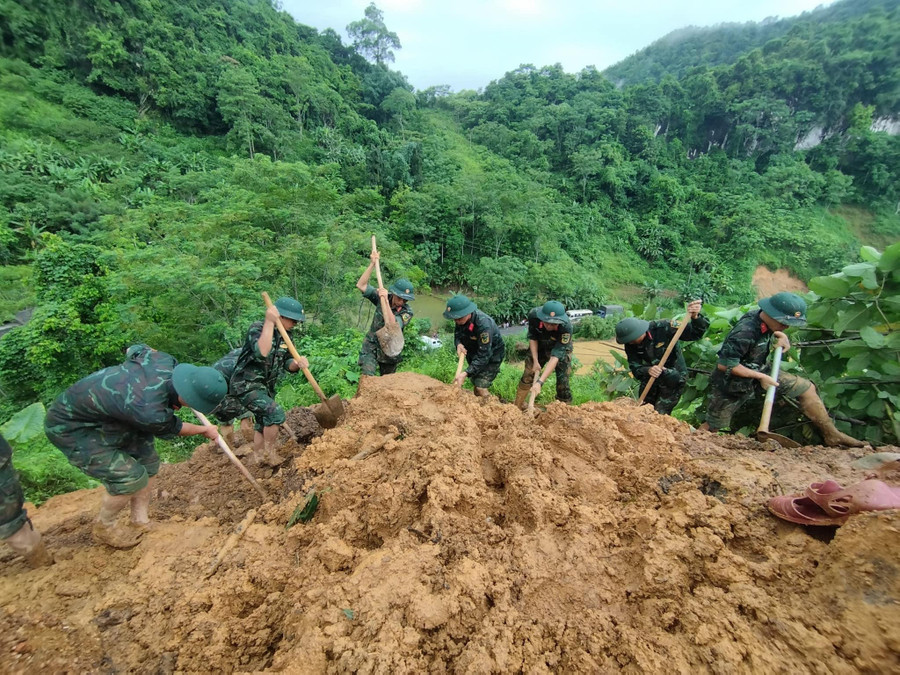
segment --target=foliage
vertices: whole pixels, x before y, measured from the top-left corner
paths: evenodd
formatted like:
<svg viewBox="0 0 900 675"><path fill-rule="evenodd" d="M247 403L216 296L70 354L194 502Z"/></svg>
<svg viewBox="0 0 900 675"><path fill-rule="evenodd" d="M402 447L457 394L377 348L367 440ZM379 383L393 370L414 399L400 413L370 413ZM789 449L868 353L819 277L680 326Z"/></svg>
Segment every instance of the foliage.
<svg viewBox="0 0 900 675"><path fill-rule="evenodd" d="M597 340L608 340L615 337L615 326L622 317L612 317L586 316L574 327L576 337L580 339Z"/></svg>

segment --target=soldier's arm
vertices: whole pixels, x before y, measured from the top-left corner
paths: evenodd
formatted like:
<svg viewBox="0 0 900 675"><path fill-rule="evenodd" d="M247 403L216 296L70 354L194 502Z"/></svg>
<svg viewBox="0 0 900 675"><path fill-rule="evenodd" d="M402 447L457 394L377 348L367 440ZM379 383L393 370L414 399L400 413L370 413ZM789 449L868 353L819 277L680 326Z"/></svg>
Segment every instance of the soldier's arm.
<svg viewBox="0 0 900 675"><path fill-rule="evenodd" d="M492 349L492 338L489 326L478 326L478 338L477 351L473 356L465 372L471 377L480 372L487 366Z"/></svg>
<svg viewBox="0 0 900 675"><path fill-rule="evenodd" d="M361 293L365 294L367 289L369 280L376 264L379 258L379 251L373 251L370 255L370 263L364 271L358 281L356 286Z"/></svg>
<svg viewBox="0 0 900 675"><path fill-rule="evenodd" d="M190 436L202 434L212 441L216 441L219 435L217 427L214 425L205 426L188 423L184 423L177 436Z"/></svg>
<svg viewBox="0 0 900 675"><path fill-rule="evenodd" d="M702 315L698 315L697 317L692 319L686 327L680 339L683 341L694 341L702 338L711 323L708 318Z"/></svg>
<svg viewBox="0 0 900 675"><path fill-rule="evenodd" d="M628 359L629 367L634 377L638 380L646 379L649 375L650 366L639 359L636 354L636 350L630 348L630 345L626 345L626 355Z"/></svg>

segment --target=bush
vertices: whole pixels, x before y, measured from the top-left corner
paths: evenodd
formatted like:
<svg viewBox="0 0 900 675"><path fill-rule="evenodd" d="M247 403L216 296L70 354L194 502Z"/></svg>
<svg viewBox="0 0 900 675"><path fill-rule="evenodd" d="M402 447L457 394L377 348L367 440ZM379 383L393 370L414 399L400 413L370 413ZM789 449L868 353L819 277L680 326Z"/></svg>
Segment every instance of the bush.
<svg viewBox="0 0 900 675"><path fill-rule="evenodd" d="M576 336L582 339L607 340L614 338L615 334L615 325L624 317L607 317L603 318L595 316L589 316L582 319L579 323L574 325L574 331Z"/></svg>

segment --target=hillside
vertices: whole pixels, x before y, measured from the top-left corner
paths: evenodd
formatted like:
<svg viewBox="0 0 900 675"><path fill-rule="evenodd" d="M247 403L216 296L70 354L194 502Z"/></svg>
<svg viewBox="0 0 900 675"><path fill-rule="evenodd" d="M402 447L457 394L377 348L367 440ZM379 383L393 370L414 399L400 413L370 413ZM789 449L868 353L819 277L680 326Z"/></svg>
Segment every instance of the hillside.
<svg viewBox="0 0 900 675"><path fill-rule="evenodd" d="M846 484L862 478L849 464L860 453L812 446L791 451L761 446L753 441L691 432L685 424L623 401L574 407L552 404L534 421L507 403L484 401L423 376L403 373L369 380L342 425L302 447L289 440L280 450L293 460L273 476L256 474L271 497L264 505L221 455L202 445L187 464L164 466L150 510L158 526L131 551L107 551L90 543L90 517L101 496L94 490L55 497L33 515L58 561L53 567L30 571L7 556L0 584L0 662L5 672L43 672L60 669L173 672L286 670L315 672L460 670L480 672L537 671L777 670L883 671L898 667L896 641L900 635L897 512L860 514L836 532L815 532L775 519L765 511L765 500L830 476ZM207 580L215 556L251 508L256 518ZM308 523L284 526L312 488L320 495L318 510ZM352 459L361 449L374 451L364 459Z"/></svg>

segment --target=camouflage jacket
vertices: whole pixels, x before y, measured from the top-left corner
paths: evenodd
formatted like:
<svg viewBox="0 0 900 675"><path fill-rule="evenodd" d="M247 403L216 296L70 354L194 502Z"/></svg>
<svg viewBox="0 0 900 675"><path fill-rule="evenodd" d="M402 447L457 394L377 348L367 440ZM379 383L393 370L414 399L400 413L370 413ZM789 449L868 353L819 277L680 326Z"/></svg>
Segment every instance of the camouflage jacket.
<svg viewBox="0 0 900 675"><path fill-rule="evenodd" d="M537 315L540 306L531 310L528 315L528 339L537 341L539 346L545 348L550 347L550 356L561 360L572 353L573 343L572 337L573 329L570 321L566 318L556 331L549 331Z"/></svg>
<svg viewBox="0 0 900 675"><path fill-rule="evenodd" d="M462 344L466 349L468 366L465 372L471 377L480 373L491 362L502 361L505 354L505 345L501 334L495 322L490 316L479 310L475 310L472 314L470 321L462 325L455 325L454 340L456 346Z"/></svg>
<svg viewBox="0 0 900 675"><path fill-rule="evenodd" d="M648 379L650 367L659 363L669 343L677 331L677 327L672 321L666 320L651 321L645 339L639 344L625 344L625 349L630 369L635 378L639 380ZM709 326L709 320L700 314L697 318L691 320L685 328L679 341L693 341L702 338ZM687 367L680 345L676 344L664 367L674 369L683 375L687 375Z"/></svg>
<svg viewBox="0 0 900 675"><path fill-rule="evenodd" d="M12 448L3 436L0 434L0 472L11 462L12 452Z"/></svg>
<svg viewBox="0 0 900 675"><path fill-rule="evenodd" d="M369 330L367 334L367 338L375 339L375 333L379 330L384 327L385 323L378 294L376 288L368 284L363 296L375 305L375 313ZM402 308L392 312L403 330L407 326L413 317L413 311L406 302Z"/></svg>
<svg viewBox="0 0 900 675"><path fill-rule="evenodd" d="M763 320L760 315L762 310L758 309L744 314L726 337L718 353L718 363L726 367L728 375L734 366L739 364L756 371L761 370L766 364L773 339L773 332Z"/></svg>
<svg viewBox="0 0 900 675"><path fill-rule="evenodd" d="M240 396L252 390L265 389L268 394L274 397L277 380L283 372L288 371L293 359L277 328L273 329L272 347L267 356L263 357L260 353L258 343L265 321L256 321L248 329L244 344L239 353L231 375L228 379L229 395ZM234 350L218 361L215 367L225 375L222 369L222 361L228 361Z"/></svg>
<svg viewBox="0 0 900 675"><path fill-rule="evenodd" d="M121 424L161 438L173 438L181 431L182 422L175 414L174 407L179 403L172 381L172 373L177 362L171 355L151 349L148 345L134 345L127 350L127 360L123 364L106 368L89 375L72 385L53 402L48 413L59 423L65 425L72 424L83 427L98 427Z"/></svg>
<svg viewBox="0 0 900 675"><path fill-rule="evenodd" d="M214 363L212 367L222 374L226 381L229 382L235 371L238 360L243 350L243 347L239 347L230 351L216 362Z"/></svg>

